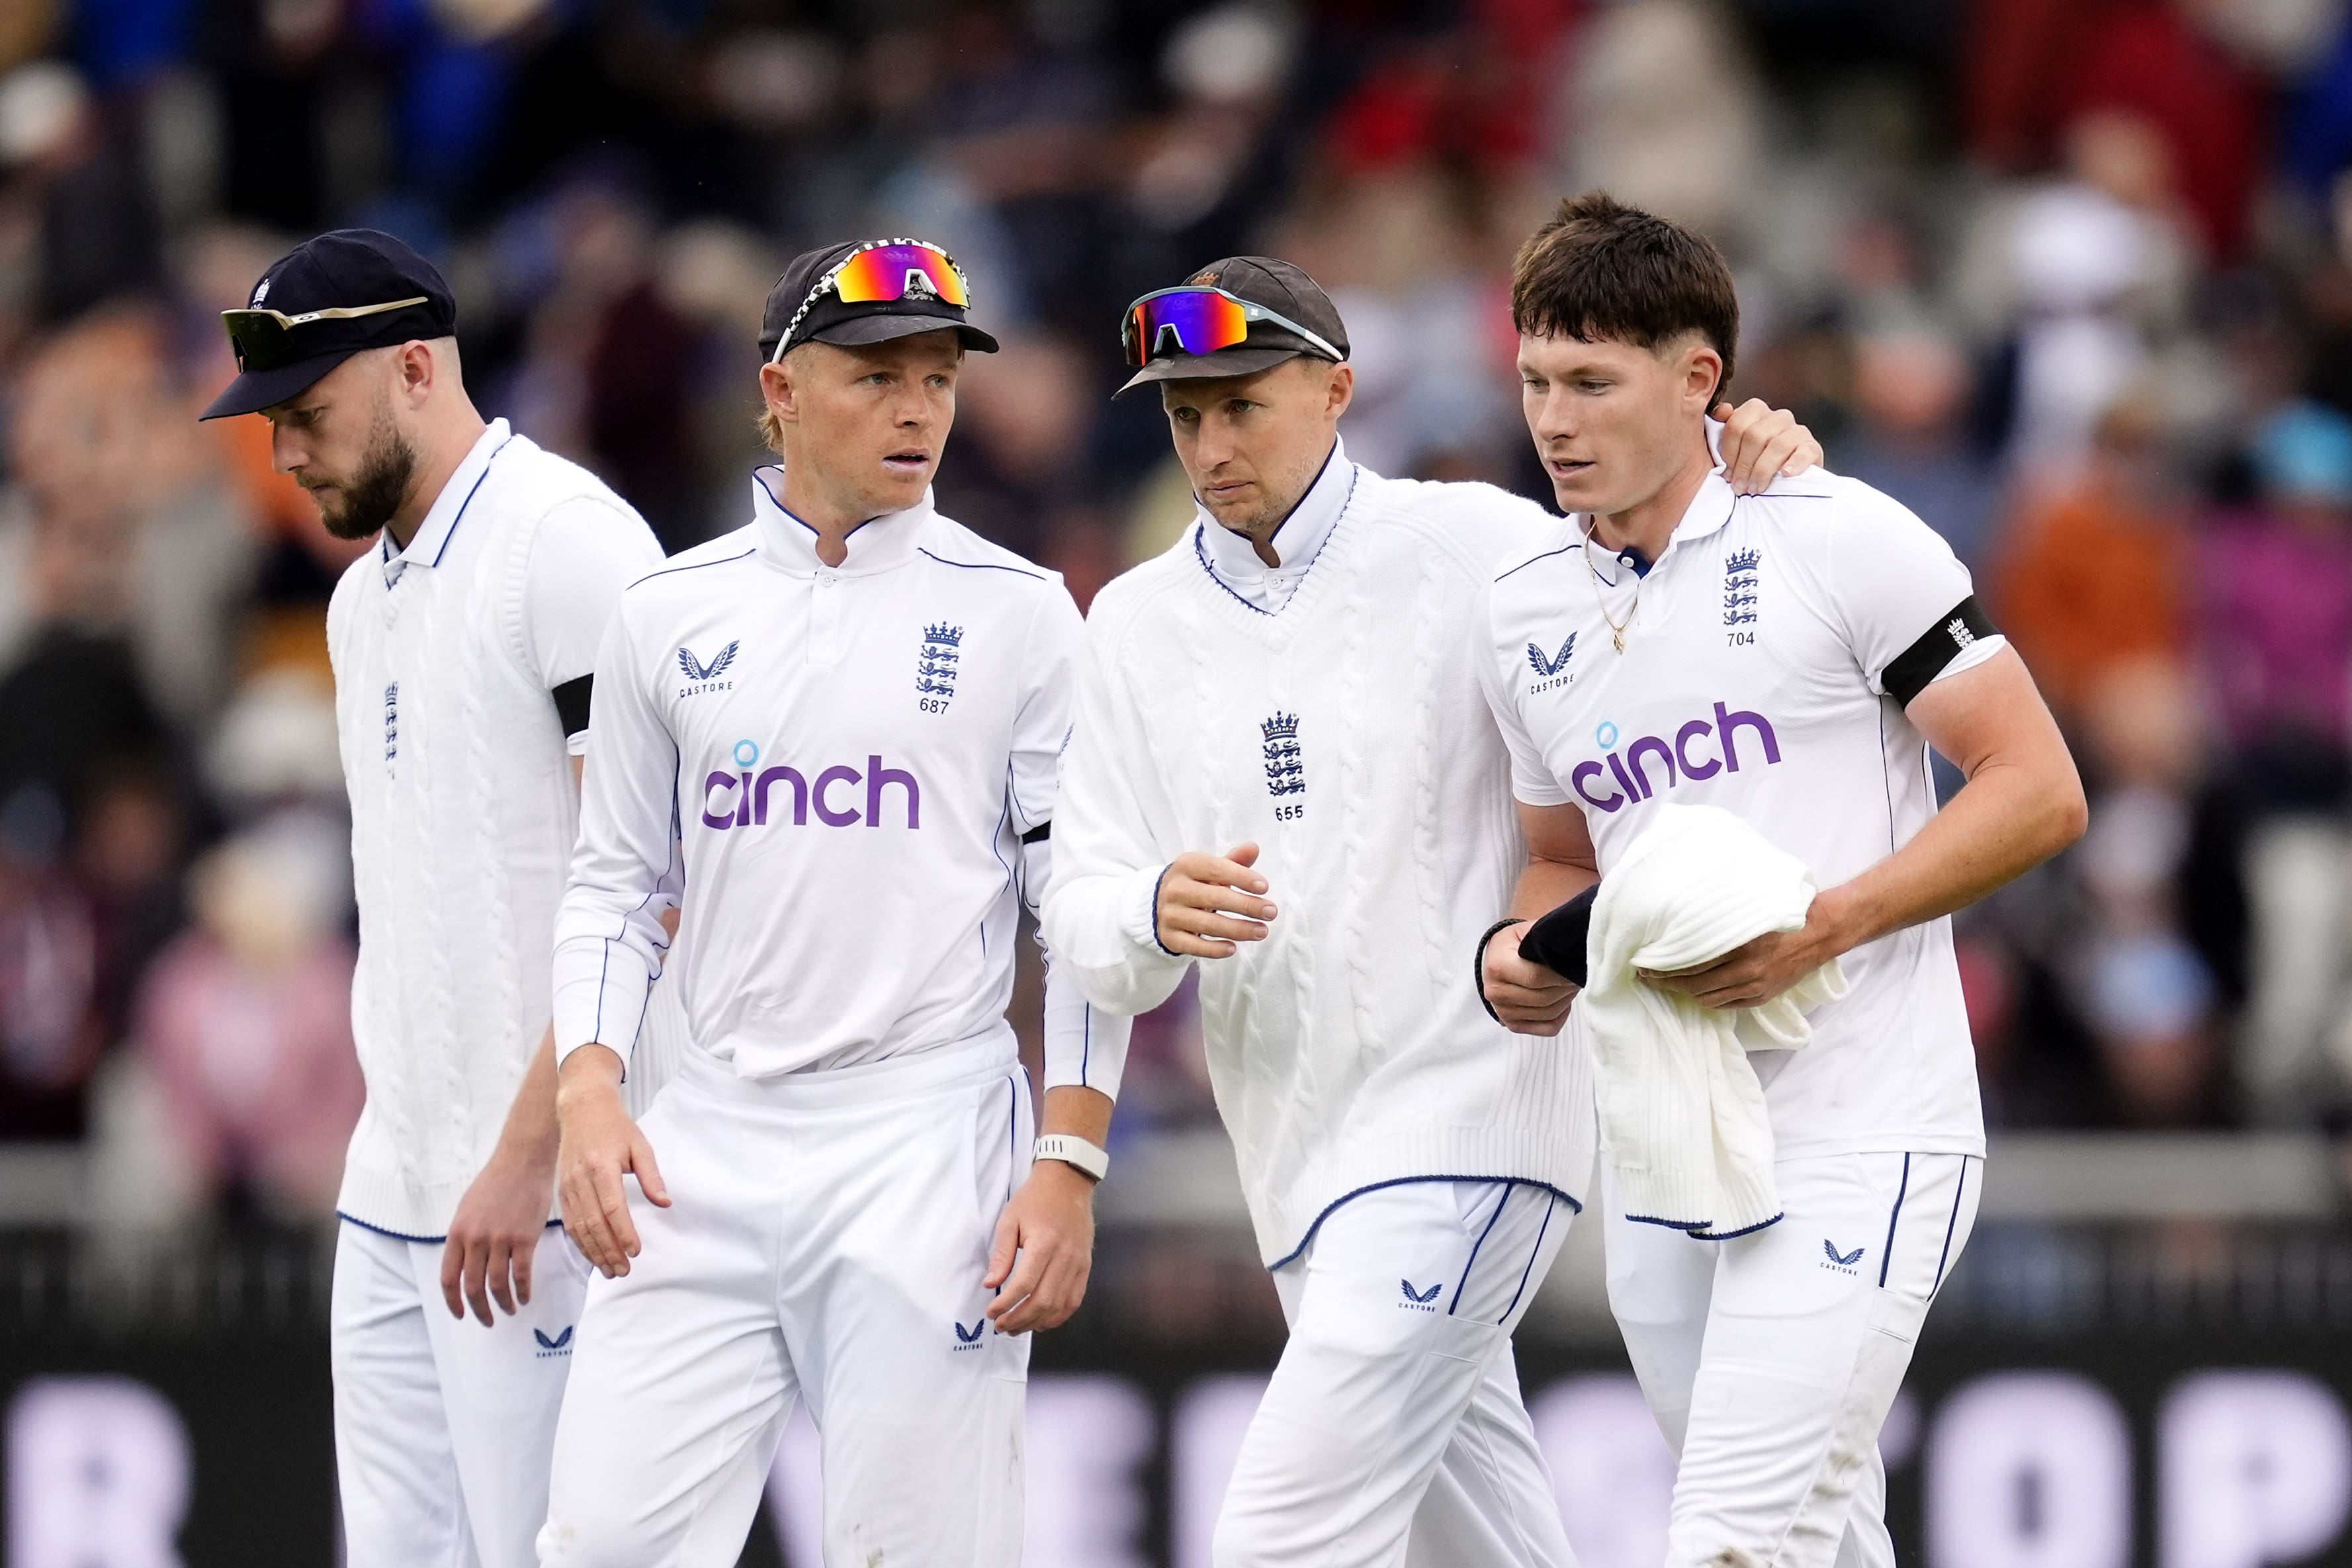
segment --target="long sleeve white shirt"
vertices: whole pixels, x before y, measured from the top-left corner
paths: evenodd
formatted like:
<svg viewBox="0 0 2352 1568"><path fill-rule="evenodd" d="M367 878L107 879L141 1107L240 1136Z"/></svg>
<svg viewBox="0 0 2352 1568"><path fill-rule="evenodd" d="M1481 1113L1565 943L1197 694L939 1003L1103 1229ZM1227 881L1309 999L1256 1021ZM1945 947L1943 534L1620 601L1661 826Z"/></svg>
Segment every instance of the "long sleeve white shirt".
<svg viewBox="0 0 2352 1568"><path fill-rule="evenodd" d="M1214 570L1215 523L1202 517L1171 549L1107 586L1095 601L1057 815L1055 879L1043 918L1059 965L1106 1011L1140 1013L1164 1000L1193 962L1160 948L1149 915L1157 882L1175 855L1255 841L1279 912L1266 939L1200 966L1208 1067L1265 1262L1279 1265L1304 1246L1323 1215L1358 1192L1393 1182L1449 1177L1522 1179L1580 1202L1592 1161L1590 1075L1581 1052L1507 1032L1483 1011L1471 980L1477 937L1506 906L1525 855L1509 795L1508 757L1480 692L1478 633L1493 554L1546 531L1542 510L1489 487L1388 481L1335 455L1307 504L1333 500L1330 528L1294 592L1270 611Z"/></svg>
<svg viewBox="0 0 2352 1568"><path fill-rule="evenodd" d="M677 991L692 1044L749 1078L857 1065L1004 1032L1020 904L1042 898L1081 618L1060 580L921 505L859 525L838 568L817 558L814 532L777 501L781 469L755 476L751 525L685 553L626 590L597 666L595 721L583 793L581 835L556 931L554 1005L559 1054L598 1041L628 1058L667 942L658 917L682 899ZM1050 968L1045 1033L1048 1085L1083 1082L1115 1095L1127 1042L1126 1020L1104 1017Z"/></svg>

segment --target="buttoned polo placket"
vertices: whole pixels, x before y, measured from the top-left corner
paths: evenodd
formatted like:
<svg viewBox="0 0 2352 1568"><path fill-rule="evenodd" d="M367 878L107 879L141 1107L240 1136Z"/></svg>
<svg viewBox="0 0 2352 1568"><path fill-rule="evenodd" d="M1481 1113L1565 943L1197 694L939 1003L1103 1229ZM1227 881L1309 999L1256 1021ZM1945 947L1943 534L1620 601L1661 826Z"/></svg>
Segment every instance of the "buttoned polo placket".
<svg viewBox="0 0 2352 1568"><path fill-rule="evenodd" d="M1629 639L1634 631L1654 631L1669 623L1673 611L1676 581L1673 568L1686 549L1721 531L1730 521L1737 500L1719 468L1707 475L1670 536L1666 547L1645 572L1639 572L1632 551L1610 554L1595 545L1587 546L1589 562L1604 569L1592 574L1605 606L1604 619L1612 618L1627 597L1633 598L1633 620L1627 628ZM1580 531L1590 526L1590 519L1580 515L1571 521Z"/></svg>
<svg viewBox="0 0 2352 1568"><path fill-rule="evenodd" d="M752 486L761 549L770 563L787 574L803 579L803 598L807 630L805 663L825 668L838 664L846 640L843 630L852 583L903 566L919 552L926 524L936 515L929 489L915 507L879 515L857 525L845 538L845 555L840 566L828 565L816 552L817 531L783 505L780 498L784 475L781 465L769 465L754 472Z"/></svg>

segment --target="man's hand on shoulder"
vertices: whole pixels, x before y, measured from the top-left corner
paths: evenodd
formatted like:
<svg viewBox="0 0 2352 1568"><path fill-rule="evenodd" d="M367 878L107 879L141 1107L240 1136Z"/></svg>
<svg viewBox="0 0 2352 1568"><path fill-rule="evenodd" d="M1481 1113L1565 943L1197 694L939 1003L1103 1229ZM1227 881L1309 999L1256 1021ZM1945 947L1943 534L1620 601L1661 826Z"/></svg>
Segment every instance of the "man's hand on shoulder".
<svg viewBox="0 0 2352 1568"><path fill-rule="evenodd" d="M1752 398L1735 410L1727 404L1717 405L1713 416L1724 423L1719 447L1726 478L1736 495L1760 494L1780 478L1793 477L1824 462L1823 450L1811 432L1788 411L1772 409L1761 400Z"/></svg>
<svg viewBox="0 0 2352 1568"><path fill-rule="evenodd" d="M1260 851L1255 843L1244 843L1223 857L1188 850L1171 862L1160 879L1155 911L1157 940L1169 952L1202 958L1223 958L1236 953L1238 942L1263 941L1278 910L1263 896L1269 889L1266 879L1253 869Z"/></svg>
<svg viewBox="0 0 2352 1568"><path fill-rule="evenodd" d="M659 1207L671 1203L648 1142L625 1108L619 1091L624 1068L618 1055L601 1044L588 1044L572 1052L562 1064L557 1098L561 1143L557 1164L563 1220L570 1235L589 1260L608 1277L625 1276L642 1247L630 1215L624 1177L634 1173L646 1199Z"/></svg>

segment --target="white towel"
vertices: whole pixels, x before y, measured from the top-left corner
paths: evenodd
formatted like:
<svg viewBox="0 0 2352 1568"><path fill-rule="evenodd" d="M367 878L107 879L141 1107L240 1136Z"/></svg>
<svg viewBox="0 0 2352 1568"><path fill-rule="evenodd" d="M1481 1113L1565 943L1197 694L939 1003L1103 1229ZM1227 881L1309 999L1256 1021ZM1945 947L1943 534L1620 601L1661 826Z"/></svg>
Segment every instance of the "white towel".
<svg viewBox="0 0 2352 1568"><path fill-rule="evenodd" d="M1594 1050L1602 1158L1610 1163L1615 1200L1628 1217L1718 1240L1768 1225L1780 1216L1773 1174L1774 1145L1764 1094L1746 1051L1798 1048L1811 1038L1807 1011L1846 995L1849 986L1835 959L1761 1008L1716 1010L1639 980L1635 970L1680 971L1706 963L1766 932L1801 930L1816 889L1811 871L1738 817L1716 807L1658 805L1654 821L1604 879L1595 905L1589 942L1589 983L1575 1005Z"/></svg>

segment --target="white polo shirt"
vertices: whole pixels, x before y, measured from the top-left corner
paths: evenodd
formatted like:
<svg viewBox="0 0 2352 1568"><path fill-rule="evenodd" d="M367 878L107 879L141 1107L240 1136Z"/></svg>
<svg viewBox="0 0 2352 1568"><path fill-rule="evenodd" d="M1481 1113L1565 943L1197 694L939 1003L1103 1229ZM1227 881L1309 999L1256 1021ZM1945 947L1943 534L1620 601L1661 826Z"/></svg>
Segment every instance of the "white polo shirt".
<svg viewBox="0 0 2352 1568"><path fill-rule="evenodd" d="M1939 537L1900 504L1861 483L1815 469L1756 497L1736 498L1718 471L1707 479L1646 575L1584 538L1584 518L1559 519L1548 542L1501 563L1489 596L1488 699L1513 757L1514 794L1530 805L1572 805L1584 813L1604 874L1647 824L1654 803L1707 804L1732 810L1809 866L1823 888L1850 879L1906 844L1937 810L1926 742L1887 688L1948 677L1990 658L2004 643L1975 615L1969 575ZM1852 994L1812 1014L1814 1039L1801 1051L1757 1054L1780 1156L1895 1150L1982 1153L1984 1131L1948 919L1938 919L1868 943L1844 957ZM1615 652L1612 623L1623 626L1624 651Z"/></svg>
<svg viewBox="0 0 2352 1568"><path fill-rule="evenodd" d="M327 616L341 755L351 801L361 944L352 996L353 1030L369 1097L352 1145L338 1208L350 1218L394 1235L436 1239L493 1146L551 1012L546 962L578 813L556 693L587 674L624 585L660 563L661 551L639 516L590 473L512 433L503 420L492 423L456 469L404 551L385 544L356 560L340 580Z"/></svg>
<svg viewBox="0 0 2352 1568"><path fill-rule="evenodd" d="M595 746L585 774L583 826L557 934L554 1006L560 1052L599 1041L627 1058L666 942L657 916L684 897L676 975L693 1044L750 1078L852 1066L1004 1033L1021 903L1042 898L1081 617L1060 579L936 513L929 500L852 531L842 566L820 561L814 531L778 503L782 470L769 468L753 479L751 524L682 554L626 591L597 664ZM1047 1079L1116 1091L1128 1026L1094 1011L1049 968L1046 1005Z"/></svg>

